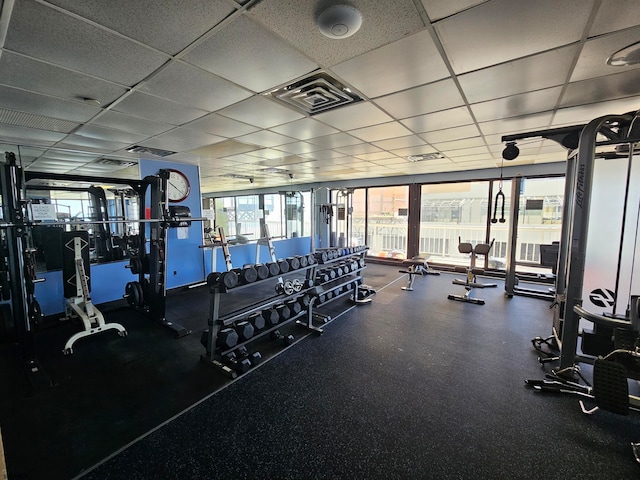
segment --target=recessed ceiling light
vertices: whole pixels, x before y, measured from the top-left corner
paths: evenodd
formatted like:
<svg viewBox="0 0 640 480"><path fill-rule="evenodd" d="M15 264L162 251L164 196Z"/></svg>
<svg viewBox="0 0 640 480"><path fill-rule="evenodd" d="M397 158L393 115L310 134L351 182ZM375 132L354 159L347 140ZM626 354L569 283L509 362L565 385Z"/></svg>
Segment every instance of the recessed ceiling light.
<svg viewBox="0 0 640 480"><path fill-rule="evenodd" d="M96 106L100 106L101 104L102 103L98 100L94 98L88 97L81 97L81 100L85 103L89 105Z"/></svg>
<svg viewBox="0 0 640 480"><path fill-rule="evenodd" d="M633 65L640 64L640 42L637 42L616 52L610 56L607 60L607 64L613 66L629 66Z"/></svg>

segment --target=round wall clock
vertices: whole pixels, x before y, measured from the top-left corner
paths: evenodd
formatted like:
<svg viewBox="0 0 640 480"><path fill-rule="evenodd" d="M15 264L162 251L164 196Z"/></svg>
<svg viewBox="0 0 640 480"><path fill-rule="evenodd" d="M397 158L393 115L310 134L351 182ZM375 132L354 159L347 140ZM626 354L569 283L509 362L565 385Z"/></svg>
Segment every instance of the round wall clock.
<svg viewBox="0 0 640 480"><path fill-rule="evenodd" d="M178 170L173 169L169 169L168 188L167 186L168 194L168 200L171 202L180 202L186 199L190 193L190 184L189 180L185 174Z"/></svg>

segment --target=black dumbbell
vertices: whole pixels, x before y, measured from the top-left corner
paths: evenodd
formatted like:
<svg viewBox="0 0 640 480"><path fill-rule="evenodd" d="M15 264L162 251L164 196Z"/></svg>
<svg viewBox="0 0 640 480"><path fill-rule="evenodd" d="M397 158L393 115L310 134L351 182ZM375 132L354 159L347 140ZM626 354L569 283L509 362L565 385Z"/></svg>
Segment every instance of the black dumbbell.
<svg viewBox="0 0 640 480"><path fill-rule="evenodd" d="M251 265L249 265L242 268L238 268L231 270L238 275L238 279L241 284L246 284L253 283L257 280L258 276L256 269Z"/></svg>
<svg viewBox="0 0 640 480"><path fill-rule="evenodd" d="M263 329L265 326L265 320L261 312L256 312L248 316L247 322L248 321L254 327L254 331Z"/></svg>
<svg viewBox="0 0 640 480"><path fill-rule="evenodd" d="M308 259L306 255L300 255L295 257L298 258L300 268L306 268L308 265Z"/></svg>
<svg viewBox="0 0 640 480"><path fill-rule="evenodd" d="M316 304L321 304L325 302L327 300L326 295L325 293L322 293L317 296L317 300Z"/></svg>
<svg viewBox="0 0 640 480"><path fill-rule="evenodd" d="M342 277L344 273L344 272L341 266L338 266L334 268L334 270L336 273L336 278Z"/></svg>
<svg viewBox="0 0 640 480"><path fill-rule="evenodd" d="M298 315L302 310L302 306L298 303L297 299L292 299L292 300L285 302L286 306L290 309L291 314L294 316Z"/></svg>
<svg viewBox="0 0 640 480"><path fill-rule="evenodd" d="M289 265L289 270L296 270L300 268L300 262L298 258L296 257L287 257L286 259Z"/></svg>
<svg viewBox="0 0 640 480"><path fill-rule="evenodd" d="M317 279L319 283L325 283L329 281L330 279L329 274L325 271L318 271L316 275L316 279Z"/></svg>
<svg viewBox="0 0 640 480"><path fill-rule="evenodd" d="M314 280L312 279L305 279L303 282L303 289L307 289L312 288L315 284Z"/></svg>
<svg viewBox="0 0 640 480"><path fill-rule="evenodd" d="M258 264L254 265L255 270L256 269L258 280L263 280L269 277L270 273L269 268L264 264Z"/></svg>
<svg viewBox="0 0 640 480"><path fill-rule="evenodd" d="M230 289L238 285L238 277L235 271L229 272L216 272L210 273L207 277L207 283L209 287L214 287L215 285L219 285L226 289Z"/></svg>
<svg viewBox="0 0 640 480"><path fill-rule="evenodd" d="M269 270L269 276L271 277L278 276L280 273L280 267L277 262L270 262L266 263L266 265Z"/></svg>
<svg viewBox="0 0 640 480"><path fill-rule="evenodd" d="M272 331L271 336L272 340L282 341L285 345L291 345L295 340L295 338L291 335L284 336L277 330L273 332Z"/></svg>
<svg viewBox="0 0 640 480"><path fill-rule="evenodd" d="M286 259L282 259L277 261L280 271L281 274L287 273L290 269L290 267L288 262Z"/></svg>
<svg viewBox="0 0 640 480"><path fill-rule="evenodd" d="M224 328L219 331L216 342L217 346L223 350L228 350L226 349L233 348L238 342L238 335L236 331L232 328Z"/></svg>
<svg viewBox="0 0 640 480"><path fill-rule="evenodd" d="M328 301L334 298L334 292L331 290L330 290L325 293L326 299L326 301Z"/></svg>
<svg viewBox="0 0 640 480"><path fill-rule="evenodd" d="M307 254L306 259L307 257L307 261L308 267L317 263L316 260L315 256L312 254Z"/></svg>
<svg viewBox="0 0 640 480"><path fill-rule="evenodd" d="M291 311L288 306L284 304L280 304L275 307L279 317L279 322L283 322L287 320L291 317Z"/></svg>
<svg viewBox="0 0 640 480"><path fill-rule="evenodd" d="M288 280L285 280L285 281L281 283L277 283L275 286L276 293L280 295L280 294L291 295L296 292L292 281Z"/></svg>
<svg viewBox="0 0 640 480"><path fill-rule="evenodd" d="M337 273L335 269L328 269L327 272L329 276L330 280L334 280L337 276Z"/></svg>
<svg viewBox="0 0 640 480"><path fill-rule="evenodd" d="M242 346L235 350L235 352L238 358L246 358L250 361L252 366L254 367L260 363L262 359L262 357L260 353L256 351L256 352L249 353L246 347Z"/></svg>
<svg viewBox="0 0 640 480"><path fill-rule="evenodd" d="M279 321L280 320L279 315L275 308L268 308L263 310L262 311L262 315L265 321L267 327L269 327L277 325Z"/></svg>
<svg viewBox="0 0 640 480"><path fill-rule="evenodd" d="M252 366L251 361L247 358L238 358L234 352L231 352L223 357L223 362L235 370L239 373L245 373L250 370Z"/></svg>
<svg viewBox="0 0 640 480"><path fill-rule="evenodd" d="M297 302L299 303L302 308L306 308L310 305L312 296L305 294L303 295L302 295L297 298Z"/></svg>
<svg viewBox="0 0 640 480"><path fill-rule="evenodd" d="M241 321L236 324L235 330L238 336L238 342L244 342L252 338L254 334L254 327L250 322L246 321Z"/></svg>
<svg viewBox="0 0 640 480"><path fill-rule="evenodd" d="M316 259L318 263L326 263L329 259L328 253L325 251L321 251L323 252L317 252L315 255L315 261Z"/></svg>
<svg viewBox="0 0 640 480"><path fill-rule="evenodd" d="M365 259L364 258L360 258L358 261L358 263L360 268L364 268L366 265Z"/></svg>

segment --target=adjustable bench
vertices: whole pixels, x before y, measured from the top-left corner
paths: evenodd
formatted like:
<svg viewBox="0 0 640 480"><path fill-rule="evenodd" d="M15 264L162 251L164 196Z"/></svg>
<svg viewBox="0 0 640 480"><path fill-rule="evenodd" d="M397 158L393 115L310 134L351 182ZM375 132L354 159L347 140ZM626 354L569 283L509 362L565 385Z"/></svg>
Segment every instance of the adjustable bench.
<svg viewBox="0 0 640 480"><path fill-rule="evenodd" d="M415 275L439 275L441 273L430 268L427 262L427 258L416 256L410 259L403 260L402 263L405 269L398 271L409 275L407 285L401 288L404 290L412 291L413 283Z"/></svg>

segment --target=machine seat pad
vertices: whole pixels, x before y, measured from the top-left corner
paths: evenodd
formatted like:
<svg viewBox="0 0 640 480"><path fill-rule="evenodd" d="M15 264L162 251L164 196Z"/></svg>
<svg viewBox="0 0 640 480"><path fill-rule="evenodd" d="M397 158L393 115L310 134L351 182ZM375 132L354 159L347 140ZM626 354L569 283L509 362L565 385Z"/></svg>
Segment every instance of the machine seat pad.
<svg viewBox="0 0 640 480"><path fill-rule="evenodd" d="M423 266L427 267L427 262L426 258L417 256L410 259L406 259L402 261L403 266L404 265Z"/></svg>
<svg viewBox="0 0 640 480"><path fill-rule="evenodd" d="M480 275L484 274L484 269L478 268L473 268L472 271L473 274L476 275Z"/></svg>
<svg viewBox="0 0 640 480"><path fill-rule="evenodd" d="M470 253L473 251L473 247L471 243L459 243L458 246L459 253L461 253L465 254Z"/></svg>
<svg viewBox="0 0 640 480"><path fill-rule="evenodd" d="M477 244L475 248L475 253L481 255L485 255L489 252L491 248L491 244L481 243L483 244Z"/></svg>

